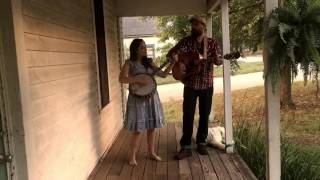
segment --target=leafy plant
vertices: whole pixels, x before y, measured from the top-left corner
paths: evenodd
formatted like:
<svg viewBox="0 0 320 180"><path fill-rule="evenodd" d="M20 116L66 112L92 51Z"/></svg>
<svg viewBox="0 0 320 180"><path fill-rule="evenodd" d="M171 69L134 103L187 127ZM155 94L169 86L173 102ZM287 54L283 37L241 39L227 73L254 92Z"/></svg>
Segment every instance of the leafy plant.
<svg viewBox="0 0 320 180"><path fill-rule="evenodd" d="M286 66L290 66L292 72L296 77L299 64L304 73L305 81L307 81L308 75L314 74L315 81L318 81L318 77L320 62L320 7L319 3L314 3L314 1L300 0L294 0L296 1L291 1L284 7L280 7L276 9L267 17L265 27L264 35L268 53L268 65L266 74L271 77L273 88L279 79L279 74Z"/></svg>

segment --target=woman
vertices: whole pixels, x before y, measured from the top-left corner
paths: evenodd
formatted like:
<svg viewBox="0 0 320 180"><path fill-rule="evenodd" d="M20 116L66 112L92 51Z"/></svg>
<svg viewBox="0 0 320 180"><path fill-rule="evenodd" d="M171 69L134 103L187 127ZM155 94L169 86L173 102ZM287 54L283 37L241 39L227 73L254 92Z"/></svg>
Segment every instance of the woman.
<svg viewBox="0 0 320 180"><path fill-rule="evenodd" d="M132 140L131 151L129 159L129 164L134 166L137 165L136 156L137 151L139 142L143 131L147 130L147 134L148 150L150 158L157 161L161 161L161 158L155 153L154 146L155 132L155 128L159 128L163 127L164 123L164 118L162 106L157 91L150 97L137 97L129 92L126 111L125 126L128 130L132 131ZM130 58L125 63L122 68L119 78L120 83L124 83L129 84L135 83L146 84L147 80L143 78L138 78L133 76L142 73L146 73L151 74L158 68L155 64L147 58L147 51L145 42L141 39L134 39L130 46ZM174 64L175 63L171 63L164 71L161 70L155 75L165 78L173 68ZM174 56L174 62L177 61L177 56Z"/></svg>

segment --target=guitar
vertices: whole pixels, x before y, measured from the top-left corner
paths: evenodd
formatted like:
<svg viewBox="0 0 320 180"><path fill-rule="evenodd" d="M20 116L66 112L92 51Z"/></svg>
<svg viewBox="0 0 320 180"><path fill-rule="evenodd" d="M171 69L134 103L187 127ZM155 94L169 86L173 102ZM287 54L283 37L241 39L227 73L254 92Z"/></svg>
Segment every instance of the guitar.
<svg viewBox="0 0 320 180"><path fill-rule="evenodd" d="M181 81L195 74L201 73L200 72L200 65L199 67L200 62L199 53L197 52L193 52L191 53L182 53L178 55L178 61L174 66L172 70L172 72L174 79ZM240 57L240 53L238 52L233 52L235 53L230 53L223 56L224 59L228 60L237 59ZM214 62L212 61L215 59L210 58L208 59L204 61ZM185 69L183 68L184 66L185 68Z"/></svg>

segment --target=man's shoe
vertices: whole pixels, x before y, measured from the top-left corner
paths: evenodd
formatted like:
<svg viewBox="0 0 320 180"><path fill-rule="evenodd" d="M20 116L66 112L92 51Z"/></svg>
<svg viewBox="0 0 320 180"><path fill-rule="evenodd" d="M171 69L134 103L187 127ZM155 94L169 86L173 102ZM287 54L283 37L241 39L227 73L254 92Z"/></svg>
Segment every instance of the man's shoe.
<svg viewBox="0 0 320 180"><path fill-rule="evenodd" d="M208 145L202 144L198 144L197 147L197 152L202 155L208 155L207 146Z"/></svg>
<svg viewBox="0 0 320 180"><path fill-rule="evenodd" d="M181 149L179 153L175 155L175 159L177 160L181 160L188 157L192 156L192 153L190 149Z"/></svg>

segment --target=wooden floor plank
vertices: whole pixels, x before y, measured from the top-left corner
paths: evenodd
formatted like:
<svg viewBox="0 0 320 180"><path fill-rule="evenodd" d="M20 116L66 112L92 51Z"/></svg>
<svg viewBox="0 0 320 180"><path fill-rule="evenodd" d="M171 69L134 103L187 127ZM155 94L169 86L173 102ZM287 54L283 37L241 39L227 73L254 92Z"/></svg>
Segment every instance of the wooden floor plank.
<svg viewBox="0 0 320 180"><path fill-rule="evenodd" d="M188 158L189 165L191 170L192 178L195 180L204 180L205 178L204 179L204 174L202 170L202 168L197 152L192 151L194 152L192 152L192 157Z"/></svg>
<svg viewBox="0 0 320 180"><path fill-rule="evenodd" d="M108 176L120 176L121 171L124 166L125 163L127 163L128 157L127 159L129 151L128 150L130 146L130 142L131 136L132 133L130 131L128 138L126 138L122 146L121 147L120 151L119 151L115 160L113 163L111 168L109 172L108 171Z"/></svg>
<svg viewBox="0 0 320 180"><path fill-rule="evenodd" d="M201 164L205 179L208 180L218 180L218 178L215 172L208 155L199 155L200 162Z"/></svg>
<svg viewBox="0 0 320 180"><path fill-rule="evenodd" d="M156 173L156 179L167 179L168 175L168 165L167 156L168 156L167 152L168 148L167 149L168 143L167 145L168 139L168 127L166 124L166 126L160 129L160 135L158 151L159 156L161 157L163 161L159 162L157 162Z"/></svg>
<svg viewBox="0 0 320 180"><path fill-rule="evenodd" d="M132 179L131 178L134 167L130 165L126 162L123 167L120 174L119 179L124 180ZM141 151L143 145L142 140L143 142L143 133L140 141L139 144L138 156L142 151L142 149ZM127 145L127 150L128 154L127 152L127 158L129 157L130 149ZM130 141L126 142L129 143L130 143ZM126 144L128 145L130 144ZM128 161L128 159L126 160Z"/></svg>
<svg viewBox="0 0 320 180"><path fill-rule="evenodd" d="M217 175L219 180L231 180L231 178L225 166L224 167L224 162L222 161L221 160L215 149L209 148L208 154L209 152L209 158Z"/></svg>
<svg viewBox="0 0 320 180"><path fill-rule="evenodd" d="M168 123L168 154L173 154L177 153L177 141L176 134L175 125L174 123L170 123L169 125ZM168 157L168 159L174 159L174 157L170 157L172 156Z"/></svg>
<svg viewBox="0 0 320 180"><path fill-rule="evenodd" d="M120 177L117 175L108 175L106 179L107 180L119 180Z"/></svg>
<svg viewBox="0 0 320 180"><path fill-rule="evenodd" d="M144 132L142 135L141 140L141 144L139 152L137 155L137 159L138 165L133 168L133 171L131 179L135 180L139 180L143 178L144 170L145 170L145 166L146 162L147 154L145 151L145 149L147 146L147 132Z"/></svg>
<svg viewBox="0 0 320 180"><path fill-rule="evenodd" d="M159 143L158 154L163 156L165 157L162 157L163 160L167 160L167 153L168 147L167 149L168 143L167 145L168 139L167 140L168 136L168 127L166 124L166 126L160 129L160 136Z"/></svg>
<svg viewBox="0 0 320 180"><path fill-rule="evenodd" d="M187 159L182 159L184 160L179 160L179 175L180 179L186 180L190 180L192 179L191 170ZM176 123L175 125L176 135L177 147L177 151L180 151L180 139L182 136L182 124L180 123Z"/></svg>
<svg viewBox="0 0 320 180"><path fill-rule="evenodd" d="M145 169L143 177L144 180L154 180L156 175L156 161L152 160L149 158L147 158ZM156 129L155 136L155 152L158 153L158 149L159 139L160 130L158 129Z"/></svg>
<svg viewBox="0 0 320 180"><path fill-rule="evenodd" d="M117 154L120 149L122 145L125 141L128 136L129 132L125 130L121 130L117 138L113 144L110 150L107 154L103 159L97 173L93 178L95 180L105 180L109 171L112 166L113 163L117 156Z"/></svg>
<svg viewBox="0 0 320 180"><path fill-rule="evenodd" d="M125 164L121 171L119 178L121 180L126 180L131 179L132 172L133 170L133 166L132 166L127 163L125 163Z"/></svg>
<svg viewBox="0 0 320 180"><path fill-rule="evenodd" d="M168 124L168 180L175 180L179 179L179 163L174 157L177 152L177 144L176 137L175 126L173 123L169 123L171 124Z"/></svg>
<svg viewBox="0 0 320 180"><path fill-rule="evenodd" d="M256 176L253 173L244 161L240 156L241 155L236 154L232 154L231 157L232 160L236 166L240 171L241 173L244 177L244 179L249 180L257 180Z"/></svg>
<svg viewBox="0 0 320 180"><path fill-rule="evenodd" d="M128 131L122 130L119 134L117 139L103 159L91 174L89 180L110 180L118 179L122 180L137 179L151 180L160 179L167 179L171 180L182 179L191 180L195 179L218 180L227 180L236 179L255 180L257 179L241 157L237 154L226 154L223 152L212 148L208 148L209 155L200 155L195 150L196 146L195 141L197 127L194 127L194 132L192 140L193 153L192 157L187 158L183 160L176 161L173 156L180 150L179 142L182 135L182 123L176 123L172 124L170 123L163 128L155 130L155 151L162 157L163 161L161 162L157 162L152 160L148 157L147 132L143 133L141 139L137 156L138 166L134 167L128 165L128 154L130 151L130 134Z"/></svg>
<svg viewBox="0 0 320 180"><path fill-rule="evenodd" d="M217 152L225 166L232 180L243 180L243 178L241 174L230 159L230 155L225 153L219 152Z"/></svg>
<svg viewBox="0 0 320 180"><path fill-rule="evenodd" d="M199 155L197 151L195 151L197 146L196 144L196 140L197 128L194 124L193 128L192 141L191 139L193 151L192 153L192 157L188 159L190 166L193 179L198 179L203 180L205 179L202 164L201 166Z"/></svg>

